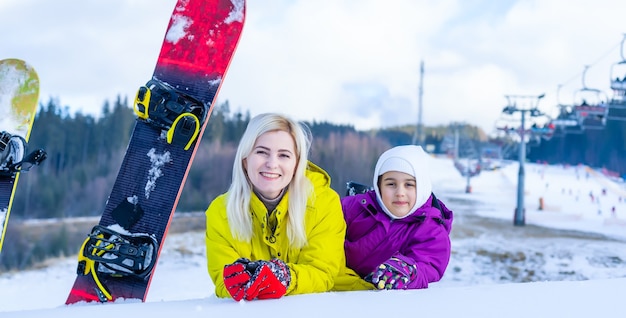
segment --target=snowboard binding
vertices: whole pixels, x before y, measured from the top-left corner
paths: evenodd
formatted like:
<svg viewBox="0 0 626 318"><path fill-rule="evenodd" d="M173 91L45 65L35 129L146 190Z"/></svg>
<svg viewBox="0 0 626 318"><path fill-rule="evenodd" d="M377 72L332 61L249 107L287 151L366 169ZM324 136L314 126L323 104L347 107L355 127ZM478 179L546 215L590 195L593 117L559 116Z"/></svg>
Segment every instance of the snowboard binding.
<svg viewBox="0 0 626 318"><path fill-rule="evenodd" d="M154 268L158 251L158 244L154 236L146 234L123 234L104 226L96 225L83 244L78 256L79 261L77 271L78 276L91 274L97 286L96 292L101 302L111 301L113 297L101 281L99 275L106 275L110 277L133 277L141 279L147 279Z"/></svg>
<svg viewBox="0 0 626 318"><path fill-rule="evenodd" d="M32 166L38 165L47 158L47 154L42 148L25 155L27 147L27 143L23 137L11 134L5 131L0 131L0 176L9 176L14 177L19 172L24 172L29 171Z"/></svg>
<svg viewBox="0 0 626 318"><path fill-rule="evenodd" d="M201 127L206 119L209 107L200 101L178 90L166 83L153 78L146 85L139 88L135 99L134 110L138 117L162 129L167 131L166 139L169 144L183 145L187 151L197 138Z"/></svg>

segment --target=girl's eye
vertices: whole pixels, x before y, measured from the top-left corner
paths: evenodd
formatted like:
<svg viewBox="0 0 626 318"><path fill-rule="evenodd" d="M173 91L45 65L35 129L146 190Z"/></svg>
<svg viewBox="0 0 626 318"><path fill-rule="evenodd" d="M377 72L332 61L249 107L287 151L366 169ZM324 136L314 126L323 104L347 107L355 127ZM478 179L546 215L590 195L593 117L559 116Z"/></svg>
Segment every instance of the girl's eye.
<svg viewBox="0 0 626 318"><path fill-rule="evenodd" d="M282 153L281 152L280 157L289 159L290 158L292 157L288 154Z"/></svg>

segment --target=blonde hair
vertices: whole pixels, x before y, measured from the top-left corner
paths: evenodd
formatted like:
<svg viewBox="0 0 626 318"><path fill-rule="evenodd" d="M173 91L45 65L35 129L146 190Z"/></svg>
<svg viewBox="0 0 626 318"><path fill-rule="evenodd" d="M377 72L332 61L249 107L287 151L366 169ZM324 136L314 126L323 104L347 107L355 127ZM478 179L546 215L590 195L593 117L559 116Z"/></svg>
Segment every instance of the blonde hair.
<svg viewBox="0 0 626 318"><path fill-rule="evenodd" d="M314 194L312 184L305 175L308 163L308 155L311 143L311 136L307 127L283 115L274 113L259 114L250 120L238 146L234 161L232 175L232 182L228 191L227 200L227 215L231 232L234 237L242 241L250 242L253 234L252 220L250 210L250 201L253 190L244 167L243 162L250 154L258 137L267 132L276 131L284 131L289 133L294 140L296 153L296 166L293 178L289 184L287 190L289 200L288 205L288 215L287 234L291 246L301 248L307 244L307 240L304 221L308 198Z"/></svg>

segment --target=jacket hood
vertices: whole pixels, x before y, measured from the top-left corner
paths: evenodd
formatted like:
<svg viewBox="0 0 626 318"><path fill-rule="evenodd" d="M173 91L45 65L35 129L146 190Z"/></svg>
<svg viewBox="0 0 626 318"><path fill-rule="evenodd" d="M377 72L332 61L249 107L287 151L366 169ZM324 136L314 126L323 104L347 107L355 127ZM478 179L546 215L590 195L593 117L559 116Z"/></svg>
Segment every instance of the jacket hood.
<svg viewBox="0 0 626 318"><path fill-rule="evenodd" d="M306 175L315 187L322 186L327 187L331 187L331 178L329 174L323 169L312 162L308 160L307 168L305 173Z"/></svg>
<svg viewBox="0 0 626 318"><path fill-rule="evenodd" d="M428 164L429 156L420 146L410 145L405 145L392 148L384 152L379 158L374 171L373 181L373 185L378 203L386 214L393 219L403 218L414 213L420 207L426 203L432 192L432 186L428 172ZM416 201L409 214L403 217L398 217L392 214L383 203L378 184L378 177L388 171L399 171L414 176L416 180Z"/></svg>

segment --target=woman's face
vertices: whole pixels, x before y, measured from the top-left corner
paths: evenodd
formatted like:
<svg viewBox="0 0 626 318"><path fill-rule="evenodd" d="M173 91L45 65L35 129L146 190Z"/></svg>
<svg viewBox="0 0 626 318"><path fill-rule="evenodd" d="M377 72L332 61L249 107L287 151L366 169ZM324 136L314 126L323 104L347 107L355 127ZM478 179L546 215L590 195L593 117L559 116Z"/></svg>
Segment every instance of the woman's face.
<svg viewBox="0 0 626 318"><path fill-rule="evenodd" d="M383 203L391 213L397 217L402 217L410 213L416 201L417 191L415 178L411 175L402 172L394 171L388 171L381 176L379 188L381 197Z"/></svg>
<svg viewBox="0 0 626 318"><path fill-rule="evenodd" d="M251 152L243 162L244 168L250 181L257 192L268 199L275 199L281 192L292 180L297 163L295 145L294 141L291 135L284 131L271 131L263 134L258 137Z"/></svg>

